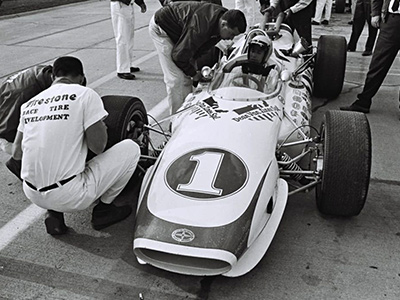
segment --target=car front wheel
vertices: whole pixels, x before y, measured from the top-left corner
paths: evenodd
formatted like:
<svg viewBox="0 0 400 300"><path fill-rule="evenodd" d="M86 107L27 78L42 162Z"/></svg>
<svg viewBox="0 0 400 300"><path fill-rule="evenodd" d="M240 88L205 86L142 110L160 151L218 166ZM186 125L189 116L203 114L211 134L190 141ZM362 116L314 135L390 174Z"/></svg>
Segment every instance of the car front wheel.
<svg viewBox="0 0 400 300"><path fill-rule="evenodd" d="M368 120L364 114L355 112L329 111L325 114L325 120L322 125L323 162L321 182L316 189L316 198L317 206L320 212L328 215L349 217L358 215L363 208L365 203L369 186L371 166L371 135Z"/></svg>

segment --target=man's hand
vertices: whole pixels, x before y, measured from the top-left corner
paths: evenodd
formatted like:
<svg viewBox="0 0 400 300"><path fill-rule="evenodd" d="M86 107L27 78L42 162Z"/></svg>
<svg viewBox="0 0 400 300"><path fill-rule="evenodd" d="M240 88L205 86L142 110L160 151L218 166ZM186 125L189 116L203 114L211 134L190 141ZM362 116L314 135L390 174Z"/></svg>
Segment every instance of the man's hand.
<svg viewBox="0 0 400 300"><path fill-rule="evenodd" d="M290 9L291 8L288 9L284 11L285 15L285 19L289 19L293 13Z"/></svg>
<svg viewBox="0 0 400 300"><path fill-rule="evenodd" d="M271 6L270 6L266 8L265 7L261 7L260 11L262 15L263 14L264 14L268 12L271 16L274 13L275 9L275 7Z"/></svg>
<svg viewBox="0 0 400 300"><path fill-rule="evenodd" d="M380 28L381 17L379 16L373 16L371 19L371 25L375 28Z"/></svg>
<svg viewBox="0 0 400 300"><path fill-rule="evenodd" d="M192 78L192 85L195 87L197 87L198 83L202 77L201 72L202 71L197 71L197 72Z"/></svg>
<svg viewBox="0 0 400 300"><path fill-rule="evenodd" d="M140 6L141 8L141 13L145 13L147 10L146 4L144 3Z"/></svg>

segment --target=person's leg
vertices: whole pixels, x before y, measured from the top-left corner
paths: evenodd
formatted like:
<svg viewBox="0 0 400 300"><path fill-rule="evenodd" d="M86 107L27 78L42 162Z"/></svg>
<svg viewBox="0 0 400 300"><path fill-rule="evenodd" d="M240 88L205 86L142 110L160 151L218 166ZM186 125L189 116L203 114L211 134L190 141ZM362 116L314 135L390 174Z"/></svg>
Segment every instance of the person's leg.
<svg viewBox="0 0 400 300"><path fill-rule="evenodd" d="M167 35L158 25L154 23L154 18L151 18L149 26L149 33L153 41L157 51L161 67L163 71L165 85L166 83L167 95L171 114L175 113L182 104L185 98L192 90L192 83L190 77L186 76L181 69L179 69L173 61L171 53L174 46L173 42Z"/></svg>
<svg viewBox="0 0 400 300"><path fill-rule="evenodd" d="M124 188L128 182L136 168L140 155L140 148L134 141L127 139L116 144L112 147L104 152L98 155L88 162L84 172L84 176L88 185L94 185L95 199L101 198L102 203L111 204Z"/></svg>
<svg viewBox="0 0 400 300"><path fill-rule="evenodd" d="M358 99L365 105L371 105L372 98L377 93L387 74L399 50L399 44L398 29L400 25L400 17L395 17L389 16L387 23L381 23L381 27L375 50L372 57L369 69L363 90L358 96Z"/></svg>
<svg viewBox="0 0 400 300"><path fill-rule="evenodd" d="M134 9L135 5L131 4L133 5L130 5L131 9L130 28L129 33L130 33L129 37L130 41L129 44L129 48L130 68L130 72L136 72L141 70L137 67L133 65L134 57L134 46L135 26L135 14Z"/></svg>
<svg viewBox="0 0 400 300"><path fill-rule="evenodd" d="M304 38L308 43L310 45L312 45L312 35L311 22L311 18L307 20L306 20L303 18L296 18L295 15L297 14L294 14L292 18L293 19L293 23L297 32L299 36Z"/></svg>
<svg viewBox="0 0 400 300"><path fill-rule="evenodd" d="M245 8L244 0L235 0L235 9L237 9L243 12L244 12Z"/></svg>
<svg viewBox="0 0 400 300"><path fill-rule="evenodd" d="M354 16L356 8L357 0L352 0L351 7L351 15L352 13L351 21L355 20L354 19Z"/></svg>
<svg viewBox="0 0 400 300"><path fill-rule="evenodd" d="M354 14L353 22L352 26L352 30L350 39L348 43L348 50L351 51L356 51L357 45L357 43L362 32L365 24L365 19L366 21L364 10L362 6L357 4L356 8L356 12Z"/></svg>
<svg viewBox="0 0 400 300"><path fill-rule="evenodd" d="M317 23L321 23L322 15L323 11L326 1L327 0L317 0L316 3L315 15L314 16L313 21Z"/></svg>
<svg viewBox="0 0 400 300"><path fill-rule="evenodd" d="M116 57L117 73L123 74L126 73L130 73L130 45L131 37L133 29L131 29L131 16L132 10L131 5L126 5L118 1L110 1L111 12L111 16L116 44Z"/></svg>
<svg viewBox="0 0 400 300"><path fill-rule="evenodd" d="M93 209L91 222L94 229L99 230L109 226L124 219L130 215L132 211L131 205L118 206L114 205L113 201L123 190L135 171L140 155L140 149L138 145L131 140L127 139L122 141L96 157L89 161L84 172L85 180L88 185L95 185L88 189L94 191L94 199L100 197L100 201Z"/></svg>
<svg viewBox="0 0 400 300"><path fill-rule="evenodd" d="M245 15L247 20L248 28L254 25L255 25L256 21L255 14L255 6L256 0L244 0L245 10Z"/></svg>
<svg viewBox="0 0 400 300"><path fill-rule="evenodd" d="M375 50L372 57L363 90L360 94L356 95L358 99L350 106L341 107L342 110L351 110L355 111L368 112L372 102L372 98L376 95L390 68L397 54L400 47L400 37L398 34L398 29L400 25L400 16L394 16L390 15L386 23L381 23Z"/></svg>
<svg viewBox="0 0 400 300"><path fill-rule="evenodd" d="M370 51L372 52L376 39L378 31L378 29L372 26L371 23L371 17L369 16L367 16L368 30L368 36L365 47L365 51Z"/></svg>
<svg viewBox="0 0 400 300"><path fill-rule="evenodd" d="M334 1L330 0L326 0L325 9L324 20L329 22L331 17L332 9L332 2Z"/></svg>

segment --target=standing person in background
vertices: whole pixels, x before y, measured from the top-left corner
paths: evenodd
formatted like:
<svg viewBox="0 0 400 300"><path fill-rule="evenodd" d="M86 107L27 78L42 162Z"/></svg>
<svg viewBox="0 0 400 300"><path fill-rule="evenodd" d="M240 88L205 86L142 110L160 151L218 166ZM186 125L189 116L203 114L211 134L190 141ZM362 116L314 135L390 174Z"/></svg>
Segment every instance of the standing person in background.
<svg viewBox="0 0 400 300"><path fill-rule="evenodd" d="M374 46L377 35L378 29L372 26L371 21L371 0L356 0L356 6L353 20L351 36L348 45L348 51L352 52L356 51L357 43L364 27L366 21L368 25L368 37L365 46L365 50L362 54L362 56L368 56L372 55L372 51Z"/></svg>
<svg viewBox="0 0 400 300"><path fill-rule="evenodd" d="M309 45L312 45L312 30L311 26L312 20L315 10L315 0L260 0L260 6L261 4L260 12L263 14L269 12L272 16L277 8L278 8L286 14L285 22L293 29L291 30L296 30L298 35L303 38L307 41Z"/></svg>
<svg viewBox="0 0 400 300"><path fill-rule="evenodd" d="M116 54L117 76L122 79L131 80L135 79L135 75L131 72L137 72L141 69L132 65L133 61L134 33L135 23L133 3L129 0L111 0L110 4L112 25L116 42ZM141 12L145 13L147 9L143 0L133 0L141 8Z"/></svg>
<svg viewBox="0 0 400 300"><path fill-rule="evenodd" d="M356 2L358 1L354 0L351 0L349 4L350 4L350 11L352 16L351 17L350 21L347 23L350 25L354 24L353 23L354 15L356 6Z"/></svg>
<svg viewBox="0 0 400 300"><path fill-rule="evenodd" d="M84 210L100 198L92 213L92 227L97 230L104 228L122 220L129 216L132 210L131 205L117 206L112 203L129 181L137 165L140 155L140 147L132 140L126 139L104 151L107 141L107 129L103 121L108 114L99 95L90 88L83 86L85 79L82 62L75 57L65 56L57 59L53 66L54 81L51 86L22 105L19 125L12 152L13 158L22 161L21 177L23 181L23 189L26 196L30 201L38 206L48 210L45 220L46 232L52 235L65 234L68 229L64 221L63 213ZM86 163L87 154L89 149L97 155Z"/></svg>
<svg viewBox="0 0 400 300"><path fill-rule="evenodd" d="M250 27L257 23L256 12L256 6L258 6L258 5L255 0L235 0L235 9L241 10L244 14L246 18L247 24Z"/></svg>
<svg viewBox="0 0 400 300"><path fill-rule="evenodd" d="M312 25L318 25L322 24L324 25L328 25L331 17L332 7L332 0L317 0L316 3L315 15L312 22ZM322 15L324 12L324 18L322 21Z"/></svg>
<svg viewBox="0 0 400 300"><path fill-rule="evenodd" d="M192 85L200 80L201 74L197 67L196 60L204 53L214 46L221 40L227 39L230 40L241 33L245 32L247 26L245 16L241 11L234 9L229 10L226 8L212 3L185 1L178 1L162 7L154 15L150 20L149 29L149 33L153 41L159 56L160 64L164 74L164 81L166 85L168 102L171 114L174 114L182 104L187 95L192 91Z"/></svg>
<svg viewBox="0 0 400 300"><path fill-rule="evenodd" d="M340 107L341 110L350 111L356 111L365 113L369 113L372 102L372 98L375 96L384 80L394 61L400 49L400 36L399 32L400 24L400 17L399 0L372 0L371 17L372 15L371 23L373 27L380 29L374 52L373 53L363 90L357 97L358 98L354 103L349 106Z"/></svg>

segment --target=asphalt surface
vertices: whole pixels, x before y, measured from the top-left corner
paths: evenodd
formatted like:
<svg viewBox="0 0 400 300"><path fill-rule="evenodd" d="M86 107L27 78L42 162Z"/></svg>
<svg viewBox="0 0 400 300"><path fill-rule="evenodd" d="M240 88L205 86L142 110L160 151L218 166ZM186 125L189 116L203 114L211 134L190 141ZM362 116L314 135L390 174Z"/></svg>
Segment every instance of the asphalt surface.
<svg viewBox="0 0 400 300"><path fill-rule="evenodd" d="M368 115L372 133L373 157L370 189L365 207L359 216L349 219L328 218L318 213L313 192L295 195L290 198L278 231L266 255L253 271L239 278L212 277L207 278L178 275L138 264L132 250L134 216L102 231L94 231L90 225L91 209L72 214L66 214L66 222L72 229L69 234L56 238L47 235L44 226L44 211L31 204L23 194L21 184L3 165L9 156L0 152L0 266L0 299L139 299L140 292L146 300L181 299L241 299L400 299L400 258L397 251L400 247L400 216L399 151L400 147L398 87L400 81L399 62L397 58ZM136 8L136 60L141 69L135 81L125 81L117 78L115 70L115 46L109 14L109 1L96 0L0 19L0 79L31 66L39 64L50 64L60 55L75 55L83 61L89 85L102 95L132 95L142 99L149 113L158 119L166 115L165 89L156 53L147 31L148 21L159 5L156 1L147 3L148 10L144 15ZM324 112L352 102L361 90L371 57L361 57L366 37L366 28L359 42L357 52L348 54L344 88L339 98L328 103L321 99L313 99L313 108L318 108L313 116L313 123L317 125L321 122ZM350 14L333 14L330 25L312 27L315 44L320 34L339 34L349 39L351 28L348 24ZM233 0L225 1L225 6L234 7ZM128 195L118 201L131 201Z"/></svg>

